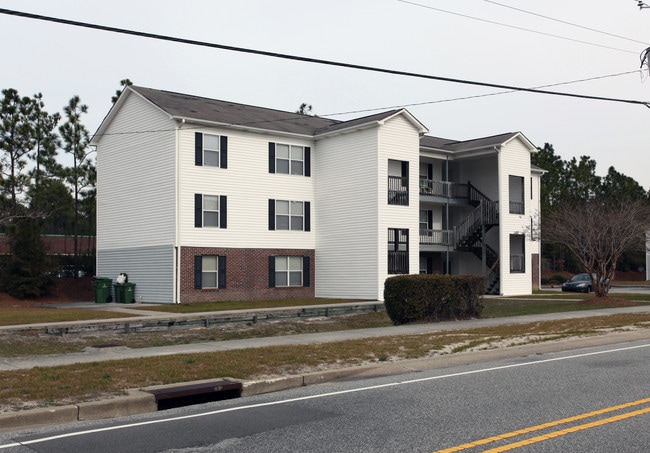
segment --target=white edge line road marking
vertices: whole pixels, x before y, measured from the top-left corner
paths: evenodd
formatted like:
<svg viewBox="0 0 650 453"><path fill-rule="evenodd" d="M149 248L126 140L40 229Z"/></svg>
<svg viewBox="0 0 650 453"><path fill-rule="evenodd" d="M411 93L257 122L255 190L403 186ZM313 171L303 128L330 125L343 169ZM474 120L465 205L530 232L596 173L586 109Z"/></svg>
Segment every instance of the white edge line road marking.
<svg viewBox="0 0 650 453"><path fill-rule="evenodd" d="M650 347L650 343L639 345L619 348L548 359L494 367L416 379L360 388L282 400L235 407L196 414L168 418L95 429L69 433L47 437L28 440L18 443L13 443L0 445L0 449L36 444L60 439L96 433L156 424L202 417L243 410L291 403L295 402L379 389L436 380L520 367L536 365L553 362L580 358L642 348Z"/></svg>

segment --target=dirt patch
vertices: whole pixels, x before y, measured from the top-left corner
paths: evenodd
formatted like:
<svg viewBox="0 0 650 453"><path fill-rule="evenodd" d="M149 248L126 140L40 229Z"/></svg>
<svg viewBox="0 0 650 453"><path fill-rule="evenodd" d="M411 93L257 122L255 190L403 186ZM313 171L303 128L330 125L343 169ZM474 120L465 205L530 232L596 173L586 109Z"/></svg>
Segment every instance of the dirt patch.
<svg viewBox="0 0 650 453"><path fill-rule="evenodd" d="M0 307L12 307L29 306L41 304L48 304L78 302L88 302L94 300L94 288L92 278L87 277L85 278L59 278L51 289L50 294L38 298L22 299L17 299L5 293L0 292Z"/></svg>
<svg viewBox="0 0 650 453"><path fill-rule="evenodd" d="M640 305L634 301L619 298L609 297L598 298L594 297L594 298L585 299L577 303L580 305L600 306L615 307L622 307L635 306Z"/></svg>

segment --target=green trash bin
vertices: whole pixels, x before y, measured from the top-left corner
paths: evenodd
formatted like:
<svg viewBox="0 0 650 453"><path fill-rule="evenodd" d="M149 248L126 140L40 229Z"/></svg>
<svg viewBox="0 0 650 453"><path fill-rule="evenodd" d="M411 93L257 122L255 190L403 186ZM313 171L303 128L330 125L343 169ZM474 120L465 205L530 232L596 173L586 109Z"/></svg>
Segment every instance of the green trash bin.
<svg viewBox="0 0 650 453"><path fill-rule="evenodd" d="M131 283L114 283L115 297L115 303L131 303L135 302L134 294L134 290L135 284Z"/></svg>
<svg viewBox="0 0 650 453"><path fill-rule="evenodd" d="M97 277L93 277L94 285L95 303L106 303L111 301L110 295L111 289L111 284L112 280L109 278Z"/></svg>

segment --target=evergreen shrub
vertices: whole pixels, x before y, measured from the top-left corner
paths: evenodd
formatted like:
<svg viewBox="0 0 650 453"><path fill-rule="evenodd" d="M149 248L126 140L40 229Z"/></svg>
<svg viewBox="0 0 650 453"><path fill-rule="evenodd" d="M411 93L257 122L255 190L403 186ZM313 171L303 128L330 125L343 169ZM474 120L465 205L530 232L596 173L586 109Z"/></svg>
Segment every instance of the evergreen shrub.
<svg viewBox="0 0 650 453"><path fill-rule="evenodd" d="M482 296L485 292L485 285L483 276L463 275L440 275L423 274L419 275L402 275L388 278L385 282L384 289L384 300L387 313L395 325L417 322L428 322L455 319L465 319L480 316L483 309Z"/></svg>

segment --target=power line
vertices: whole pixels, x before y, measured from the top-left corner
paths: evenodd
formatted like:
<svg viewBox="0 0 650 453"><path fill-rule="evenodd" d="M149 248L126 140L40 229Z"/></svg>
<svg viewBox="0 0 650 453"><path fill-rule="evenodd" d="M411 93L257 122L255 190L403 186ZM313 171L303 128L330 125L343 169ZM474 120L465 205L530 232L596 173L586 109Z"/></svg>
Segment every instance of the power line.
<svg viewBox="0 0 650 453"><path fill-rule="evenodd" d="M646 45L647 43L615 34L592 28L570 22L554 18L537 13L518 8L491 0L484 0L484 1L492 4L524 13L560 23L572 26L590 31L625 40Z"/></svg>
<svg viewBox="0 0 650 453"><path fill-rule="evenodd" d="M206 42L113 27L52 17L0 8L0 14L15 16L44 21L122 34L178 43L205 47L264 56L275 58L367 71L395 75L453 83L533 93L584 99L641 105L650 107L650 102L626 99L612 98L551 91L484 82L461 79L397 70L340 62L253 49Z"/></svg>
<svg viewBox="0 0 650 453"><path fill-rule="evenodd" d="M344 112L328 113L322 115L322 118L329 118L329 117L390 110L418 106L465 100L498 95L516 92L515 90L510 90L492 93L445 99L433 101L378 107ZM627 75L639 72L639 70L634 70L620 73L594 77L539 86L538 88L557 86L584 82ZM163 129L141 130L135 131L115 132L100 134L95 136L101 136L124 135L153 133L168 132L176 130L176 128L167 128ZM230 123L229 126L253 126L257 124L267 124L273 122L291 121L296 119L295 114L290 117L273 120L250 121L246 122ZM185 127L186 130L200 129L200 127Z"/></svg>
<svg viewBox="0 0 650 453"><path fill-rule="evenodd" d="M452 98L433 101L426 101L392 106L358 110L346 112L327 114L323 116L336 116L369 112L376 111L410 107L435 104L465 100L481 98L517 92L517 90L504 90L504 91ZM545 88L578 83L622 76L641 72L638 70L633 70L619 73L600 76L550 84L543 85L532 87L534 89Z"/></svg>
<svg viewBox="0 0 650 453"><path fill-rule="evenodd" d="M474 20L501 26L527 32L556 38L602 48L628 53L632 53L636 54L638 52L603 45L558 35L535 30L513 25L490 20L464 14L446 10L406 0L396 0L403 3L453 15Z"/></svg>

